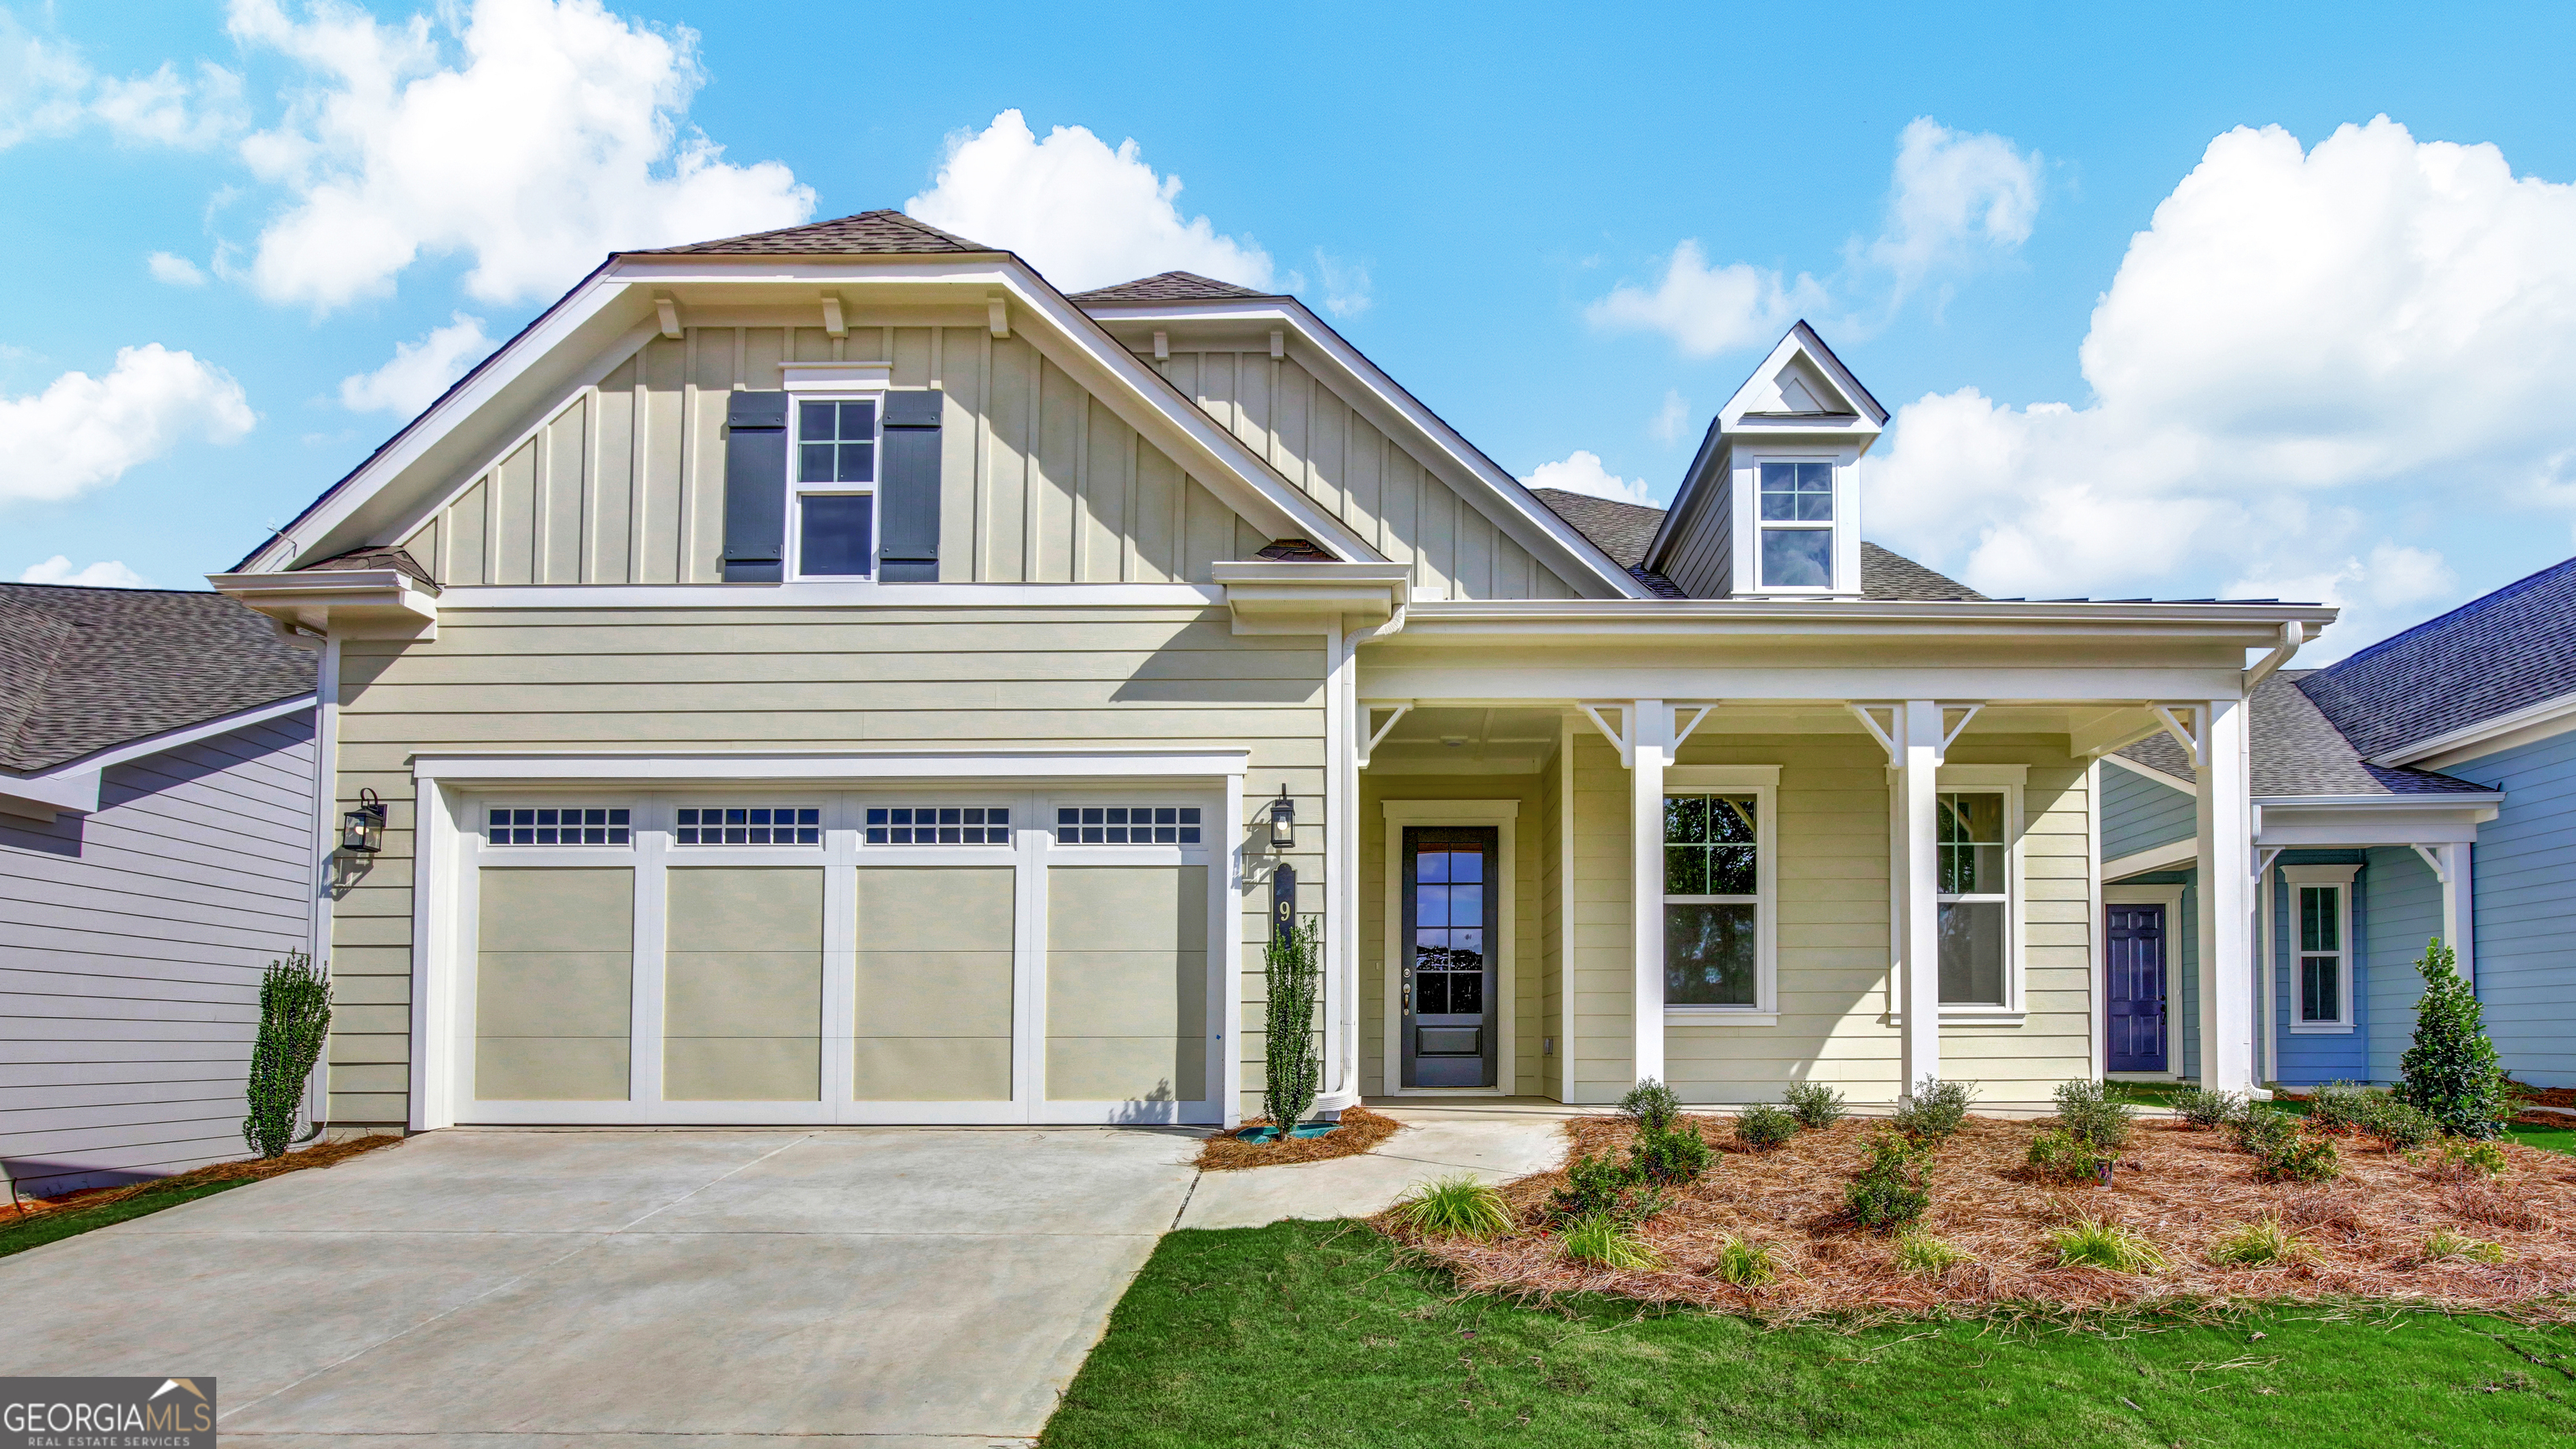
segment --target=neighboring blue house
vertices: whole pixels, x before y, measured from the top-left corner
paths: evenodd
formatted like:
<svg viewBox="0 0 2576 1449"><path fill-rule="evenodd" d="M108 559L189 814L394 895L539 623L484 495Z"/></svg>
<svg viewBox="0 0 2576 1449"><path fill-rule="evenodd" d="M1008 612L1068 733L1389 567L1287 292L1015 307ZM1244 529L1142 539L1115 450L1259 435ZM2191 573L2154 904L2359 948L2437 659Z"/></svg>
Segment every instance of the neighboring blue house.
<svg viewBox="0 0 2576 1449"><path fill-rule="evenodd" d="M287 643L268 620L219 594L0 584L0 1035L0 1161L18 1195L40 1196L148 1178L246 1154L239 1126L262 967L309 944L321 852L315 804L314 654Z"/></svg>
<svg viewBox="0 0 2576 1449"><path fill-rule="evenodd" d="M2257 1077L2293 1086L2345 1079L2391 1082L2411 1037L2420 957L2433 937L2451 943L2485 1006L2487 1026L2510 1074L2535 1086L2576 1086L2576 559L2515 583L2319 671L2279 671L2256 689L2249 718L2259 908L2253 929L2258 963ZM2195 917L2198 876L2192 777L2182 746L2159 734L2104 758L2101 829L2107 957L2106 1068L2114 1076L2191 1078L2198 1072Z"/></svg>

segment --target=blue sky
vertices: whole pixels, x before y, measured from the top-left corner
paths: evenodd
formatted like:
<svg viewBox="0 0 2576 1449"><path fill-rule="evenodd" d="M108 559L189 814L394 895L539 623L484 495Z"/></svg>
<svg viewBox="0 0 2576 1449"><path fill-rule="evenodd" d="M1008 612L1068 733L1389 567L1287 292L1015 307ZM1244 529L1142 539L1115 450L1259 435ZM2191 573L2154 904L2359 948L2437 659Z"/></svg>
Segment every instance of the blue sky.
<svg viewBox="0 0 2576 1449"><path fill-rule="evenodd" d="M1776 7L1415 12L1347 5L1170 20L1170 7L987 7L970 33L937 8L473 1L425 11L243 0L226 5L17 5L0 28L0 252L17 284L0 316L0 578L131 577L182 588L231 563L399 425L409 404L531 316L603 252L909 202L1078 286L1181 265L1295 286L1393 374L1521 476L1667 498L1710 414L1792 317L1806 314L1900 420L1869 466L1866 532L1999 594L2330 596L2350 611L2326 658L2576 551L2576 135L2562 100L2576 22L2565 8L2278 7L2188 6L2070 19L2064 6L1854 7L1821 25L1783 25Z"/></svg>

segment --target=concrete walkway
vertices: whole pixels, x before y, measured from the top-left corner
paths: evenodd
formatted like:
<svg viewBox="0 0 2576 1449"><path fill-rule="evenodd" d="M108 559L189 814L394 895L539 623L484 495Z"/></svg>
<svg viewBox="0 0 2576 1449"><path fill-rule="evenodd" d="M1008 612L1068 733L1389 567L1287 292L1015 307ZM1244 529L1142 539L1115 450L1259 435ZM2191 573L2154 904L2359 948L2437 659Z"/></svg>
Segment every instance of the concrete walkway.
<svg viewBox="0 0 2576 1449"><path fill-rule="evenodd" d="M214 1375L225 1443L685 1449L801 1435L860 1436L868 1449L954 1449L1028 1442L1104 1327L1108 1313L1191 1192L1196 1135L1139 1129L445 1131L333 1167L259 1183L0 1261L0 1294L18 1310L0 1321L0 1361L14 1375Z"/></svg>
<svg viewBox="0 0 2576 1449"><path fill-rule="evenodd" d="M1493 1183L1559 1166L1564 1156L1563 1121L1573 1113L1556 1106L1497 1102L1430 1105L1372 1104L1372 1109L1406 1124L1404 1129L1369 1154L1314 1163L1202 1174L1178 1223L1183 1228L1253 1227L1289 1218L1367 1216L1382 1210L1416 1183L1464 1173Z"/></svg>

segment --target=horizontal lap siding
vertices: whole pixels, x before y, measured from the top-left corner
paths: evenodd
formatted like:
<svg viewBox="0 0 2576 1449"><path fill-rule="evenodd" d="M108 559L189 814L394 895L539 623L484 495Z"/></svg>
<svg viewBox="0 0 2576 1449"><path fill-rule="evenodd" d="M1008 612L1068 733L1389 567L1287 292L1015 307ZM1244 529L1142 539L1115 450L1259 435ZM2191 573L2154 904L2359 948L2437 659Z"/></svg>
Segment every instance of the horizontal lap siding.
<svg viewBox="0 0 2576 1449"><path fill-rule="evenodd" d="M1500 1084L1516 1095L1556 1095L1557 1084L1545 1079L1540 1039L1555 1029L1546 1025L1546 916L1542 907L1553 878L1544 865L1554 840L1545 830L1545 789L1540 776L1363 775L1361 796L1359 901L1362 1091L1374 1093L1395 1082L1385 1057L1388 969L1386 956L1388 851L1399 850L1403 823L1386 820L1383 807L1387 800L1516 800L1521 808L1514 823L1513 954L1508 973L1513 1006L1512 1080Z"/></svg>
<svg viewBox="0 0 2576 1449"><path fill-rule="evenodd" d="M2475 891L2474 974L2488 1029L2506 1068L2516 1079L2537 1085L2576 1087L2576 733L2567 733L2450 767L2450 772L2506 791L2497 819L2481 827L2473 853Z"/></svg>
<svg viewBox="0 0 2576 1449"><path fill-rule="evenodd" d="M313 755L309 722L288 719L257 725L108 769L99 812L43 825L0 814L0 1122L9 1174L30 1194L52 1194L240 1157L244 1083L264 965L304 946L308 927Z"/></svg>
<svg viewBox="0 0 2576 1449"><path fill-rule="evenodd" d="M2443 929L2441 886L2426 863L2410 848L2386 848L2367 851L2353 935L2363 949L2356 963L2355 1007L2358 1025L2366 1035L2368 1080L2393 1082L2400 1077L2400 1060L2411 1042L2417 1001L2423 985L2415 964ZM2490 1034L2509 1015L2487 1006Z"/></svg>
<svg viewBox="0 0 2576 1449"><path fill-rule="evenodd" d="M1633 953L1631 945L1629 778L1614 749L1587 725L1574 739L1573 919L1569 933L1571 1000L1567 1007L1574 1054L1574 1101L1584 1103L1614 1102L1633 1085Z"/></svg>
<svg viewBox="0 0 2576 1449"><path fill-rule="evenodd" d="M2025 1020L2014 1027L1944 1027L1942 1047L1943 1075L1977 1083L1984 1099L1999 1101L2045 1101L2062 1081L2091 1076L2094 1022L2092 868L2084 763L2067 756L2063 737L2006 737L1964 738L1948 755L1951 764L2016 763L2029 766L2024 796L2023 899Z"/></svg>
<svg viewBox="0 0 2576 1449"><path fill-rule="evenodd" d="M1313 638L1233 635L1222 611L1161 609L873 611L447 611L435 643L344 645L339 792L345 800L370 787L392 806L385 851L335 910L335 967L345 1000L358 991L382 1011L362 1028L336 1033L332 1044L334 1120L399 1122L407 1116L408 1007L411 958L412 757L419 752L501 748L746 750L869 746L1090 748L1105 744L1249 748L1252 796L1290 788L1301 826L1323 819L1322 652ZM1245 1015L1237 1030L1257 1096L1262 990L1258 944L1246 948ZM1322 857L1292 856L1309 890L1323 890ZM1266 913L1247 900L1243 939L1256 944L1266 933ZM1320 848L1323 831L1300 829L1301 839Z"/></svg>
<svg viewBox="0 0 2576 1449"><path fill-rule="evenodd" d="M2197 803L2190 791L2145 779L2125 767L2106 762L2101 772L2102 806L2102 855L2106 862L2171 842L2193 838L2197 831Z"/></svg>

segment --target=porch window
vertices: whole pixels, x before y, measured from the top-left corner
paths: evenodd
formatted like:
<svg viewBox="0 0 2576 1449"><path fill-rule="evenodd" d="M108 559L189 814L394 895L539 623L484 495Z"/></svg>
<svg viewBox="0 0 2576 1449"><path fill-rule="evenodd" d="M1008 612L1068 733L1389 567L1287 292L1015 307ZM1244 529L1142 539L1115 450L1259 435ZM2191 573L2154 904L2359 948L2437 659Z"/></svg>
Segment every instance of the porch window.
<svg viewBox="0 0 2576 1449"><path fill-rule="evenodd" d="M1665 1001L1668 1006L1755 1007L1759 1005L1761 881L1758 797L1750 794L1696 793L1665 796Z"/></svg>
<svg viewBox="0 0 2576 1449"><path fill-rule="evenodd" d="M2346 1020L2349 951L2344 887L2337 885L2301 885L2297 887L2299 962L2299 1021L2304 1025L2342 1025Z"/></svg>
<svg viewBox="0 0 2576 1449"><path fill-rule="evenodd" d="M1944 792L1937 796L1938 972L1941 1005L2006 1006L2011 902L2006 829L2006 795L2001 792Z"/></svg>
<svg viewBox="0 0 2576 1449"><path fill-rule="evenodd" d="M1833 583L1832 555L1834 510L1833 483L1834 466L1829 462L1764 462L1759 465L1759 569L1762 588L1829 589Z"/></svg>

